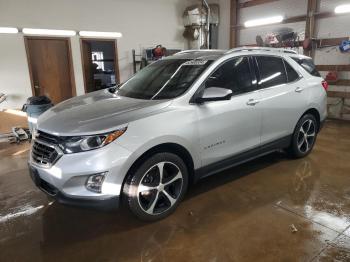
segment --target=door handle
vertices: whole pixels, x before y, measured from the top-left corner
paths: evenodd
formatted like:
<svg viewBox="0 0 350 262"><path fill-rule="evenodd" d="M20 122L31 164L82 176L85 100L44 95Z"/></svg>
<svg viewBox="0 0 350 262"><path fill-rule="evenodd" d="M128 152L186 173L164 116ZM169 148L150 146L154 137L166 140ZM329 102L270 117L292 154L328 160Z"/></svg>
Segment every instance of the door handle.
<svg viewBox="0 0 350 262"><path fill-rule="evenodd" d="M296 90L294 91L299 93L303 91L304 90L300 87L298 87L295 89Z"/></svg>
<svg viewBox="0 0 350 262"><path fill-rule="evenodd" d="M34 85L35 90L36 89L40 89L40 86L38 85Z"/></svg>
<svg viewBox="0 0 350 262"><path fill-rule="evenodd" d="M259 103L259 101L254 99L249 99L246 104L252 106L253 106Z"/></svg>

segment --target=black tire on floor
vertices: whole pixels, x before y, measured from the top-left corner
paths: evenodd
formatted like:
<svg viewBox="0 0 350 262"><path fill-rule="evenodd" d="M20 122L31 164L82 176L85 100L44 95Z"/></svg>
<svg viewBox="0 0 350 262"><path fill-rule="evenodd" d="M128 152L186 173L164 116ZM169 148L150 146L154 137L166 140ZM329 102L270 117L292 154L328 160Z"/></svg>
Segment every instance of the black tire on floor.
<svg viewBox="0 0 350 262"><path fill-rule="evenodd" d="M174 211L185 195L188 185L188 170L183 160L178 156L172 153L157 153L148 158L130 173L126 179L123 188L123 202L134 215L140 219L146 221L154 221L162 219L168 216ZM141 189L146 187L149 188L159 187L157 189L147 190L141 193ZM163 171L163 178L162 183L159 183L161 168ZM166 183L171 182L179 173L182 178L178 178L166 186ZM152 209L152 199L158 199ZM170 200L169 196L173 198Z"/></svg>
<svg viewBox="0 0 350 262"><path fill-rule="evenodd" d="M287 150L287 151L291 157L297 158L301 158L307 156L312 150L316 140L317 136L318 128L318 124L316 118L311 114L305 114L305 115L301 117L296 126L292 137L292 141L290 146ZM304 135L301 129L303 125L303 129L307 134L307 136ZM309 138L306 140L307 144L303 143L300 147L302 141L305 141L306 137L307 137ZM310 122L311 124L309 130L307 129ZM311 134L314 134L313 139L310 138L312 138Z"/></svg>

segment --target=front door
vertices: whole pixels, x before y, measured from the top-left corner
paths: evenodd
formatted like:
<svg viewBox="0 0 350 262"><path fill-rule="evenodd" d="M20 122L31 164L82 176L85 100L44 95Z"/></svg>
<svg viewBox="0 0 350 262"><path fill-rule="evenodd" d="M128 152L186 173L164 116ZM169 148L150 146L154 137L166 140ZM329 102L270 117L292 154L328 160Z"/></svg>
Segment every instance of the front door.
<svg viewBox="0 0 350 262"><path fill-rule="evenodd" d="M206 88L211 87L218 87L231 89L233 93L231 100L207 102L197 106L198 118L198 131L200 135L200 149L202 157L202 165L205 166L228 158L253 148L259 147L260 143L261 112L259 109L259 104L254 102L259 101L259 92L255 90L256 86L255 76L252 73L249 57L236 57L226 62L217 68L211 76L204 82Z"/></svg>
<svg viewBox="0 0 350 262"><path fill-rule="evenodd" d="M70 50L69 45L69 40L64 38L46 38L26 37L25 39L27 50L28 63L30 68L31 79L32 83L33 95L37 96L42 95L49 97L54 104L58 103L72 97L74 94L73 90L74 84Z"/></svg>

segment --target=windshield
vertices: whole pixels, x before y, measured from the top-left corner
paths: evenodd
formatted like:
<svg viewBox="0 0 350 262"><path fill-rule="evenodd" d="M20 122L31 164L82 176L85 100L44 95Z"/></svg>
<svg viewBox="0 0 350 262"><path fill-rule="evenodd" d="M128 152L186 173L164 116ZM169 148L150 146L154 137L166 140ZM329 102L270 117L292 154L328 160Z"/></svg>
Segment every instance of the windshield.
<svg viewBox="0 0 350 262"><path fill-rule="evenodd" d="M188 90L188 89L198 77L208 66L213 61L200 60L170 59L166 59L155 62L143 69L131 78L124 84L120 88L118 91L118 95L124 96L132 98L151 100L167 99L171 99L179 96Z"/></svg>

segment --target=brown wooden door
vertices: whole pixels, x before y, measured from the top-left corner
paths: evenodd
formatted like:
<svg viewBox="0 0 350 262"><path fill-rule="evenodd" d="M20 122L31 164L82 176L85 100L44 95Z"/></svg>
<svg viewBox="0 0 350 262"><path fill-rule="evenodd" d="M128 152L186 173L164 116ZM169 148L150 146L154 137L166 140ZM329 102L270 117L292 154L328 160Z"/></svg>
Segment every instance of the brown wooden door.
<svg viewBox="0 0 350 262"><path fill-rule="evenodd" d="M33 93L33 95L44 95L49 97L54 104L58 103L72 97L74 95L73 90L73 83L70 48L68 39L50 38L46 39L42 38L25 38L26 43L28 60L30 69Z"/></svg>

